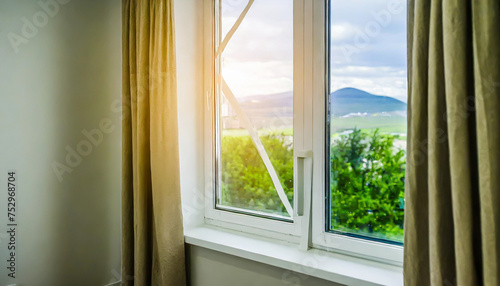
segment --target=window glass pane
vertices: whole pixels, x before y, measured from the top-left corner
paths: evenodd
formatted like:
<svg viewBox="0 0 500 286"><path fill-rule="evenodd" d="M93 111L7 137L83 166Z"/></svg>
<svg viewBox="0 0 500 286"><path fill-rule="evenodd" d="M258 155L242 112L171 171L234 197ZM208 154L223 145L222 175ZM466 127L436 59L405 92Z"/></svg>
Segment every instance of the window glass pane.
<svg viewBox="0 0 500 286"><path fill-rule="evenodd" d="M406 74L406 0L330 0L330 81L331 85L329 118L331 135L329 144L330 160L330 214L328 229L335 232L401 243L403 238L404 198L404 182L406 158L407 111Z"/></svg>
<svg viewBox="0 0 500 286"><path fill-rule="evenodd" d="M222 53L217 53L216 68L218 90L216 106L217 127L216 132L217 159L216 164L217 180L216 184L217 208L240 212L284 218L289 217L293 199L293 15L293 0L255 0L233 35L230 31L245 9L250 1L221 0L216 3L216 13L217 17L216 34L217 50L227 44Z"/></svg>

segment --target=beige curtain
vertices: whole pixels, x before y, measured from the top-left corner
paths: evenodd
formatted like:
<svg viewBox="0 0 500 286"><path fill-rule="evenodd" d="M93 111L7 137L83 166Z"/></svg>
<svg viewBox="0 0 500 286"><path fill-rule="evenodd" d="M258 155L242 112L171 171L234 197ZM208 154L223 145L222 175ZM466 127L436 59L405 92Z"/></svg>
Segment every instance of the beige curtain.
<svg viewBox="0 0 500 286"><path fill-rule="evenodd" d="M186 284L181 204L180 196L176 88L176 71L174 33L173 0L123 0L123 135L122 230L122 285L170 285L181 286Z"/></svg>
<svg viewBox="0 0 500 286"><path fill-rule="evenodd" d="M409 127L405 230L405 256L404 265L405 285L481 285L500 286L500 71L500 0L409 0L409 11Z"/></svg>

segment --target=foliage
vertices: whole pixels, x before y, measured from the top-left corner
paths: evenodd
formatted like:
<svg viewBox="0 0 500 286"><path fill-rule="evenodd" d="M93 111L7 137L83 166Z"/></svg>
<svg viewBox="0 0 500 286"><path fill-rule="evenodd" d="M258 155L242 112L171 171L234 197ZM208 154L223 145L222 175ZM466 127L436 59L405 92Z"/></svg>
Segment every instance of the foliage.
<svg viewBox="0 0 500 286"><path fill-rule="evenodd" d="M396 149L394 145L395 135L381 134L377 130L370 133L355 129L351 134L341 136L332 142L331 153L331 225L332 229L354 233L368 234L373 237L386 238L401 241L403 233L404 201L405 151Z"/></svg>
<svg viewBox="0 0 500 286"><path fill-rule="evenodd" d="M254 144L249 136L223 136L221 144L221 160L222 194L221 201L223 205L279 214L284 215L288 215L276 192L274 186L265 166L260 157ZM284 190L290 202L293 203L293 151L291 142L287 142L287 137L277 133L271 133L260 137L263 144L277 173Z"/></svg>
<svg viewBox="0 0 500 286"><path fill-rule="evenodd" d="M331 157L331 229L401 241L403 232L404 183L405 167L405 151L396 149L394 142L397 136L386 134L381 134L377 131L371 132L354 129L352 133L332 138ZM287 215L285 210L275 190L270 177L252 141L249 136L222 136L221 167L222 190L221 203L228 206ZM293 196L293 148L288 136L276 133L260 136L264 146L279 177L291 204Z"/></svg>

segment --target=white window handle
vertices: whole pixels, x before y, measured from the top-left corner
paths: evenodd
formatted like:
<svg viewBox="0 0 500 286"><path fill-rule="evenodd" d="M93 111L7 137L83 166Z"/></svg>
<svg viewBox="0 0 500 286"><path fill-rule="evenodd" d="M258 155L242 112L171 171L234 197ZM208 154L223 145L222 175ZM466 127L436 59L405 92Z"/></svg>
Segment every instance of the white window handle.
<svg viewBox="0 0 500 286"><path fill-rule="evenodd" d="M293 209L295 209L295 216L304 216L304 209L306 204L305 200L306 196L306 193L310 192L311 174L312 176L312 164L308 161L312 161L312 151L296 151L295 156L297 160L297 182L295 195L297 196L297 206Z"/></svg>
<svg viewBox="0 0 500 286"><path fill-rule="evenodd" d="M297 183L296 188L297 204L294 208L296 217L301 217L301 235L299 248L302 250L308 250L311 244L311 219L312 197L312 172L313 166L312 162L313 158L313 152L309 150L307 151L296 151L295 156L297 160Z"/></svg>

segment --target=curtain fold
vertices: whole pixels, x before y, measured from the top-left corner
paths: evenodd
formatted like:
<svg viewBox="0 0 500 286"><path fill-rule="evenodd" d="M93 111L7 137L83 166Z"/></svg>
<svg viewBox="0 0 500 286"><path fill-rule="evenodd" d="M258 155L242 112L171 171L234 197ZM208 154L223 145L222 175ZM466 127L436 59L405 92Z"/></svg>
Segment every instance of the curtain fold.
<svg viewBox="0 0 500 286"><path fill-rule="evenodd" d="M176 80L176 68L174 34L173 0L122 0L123 40L123 91L122 146L123 150L122 193L122 285L186 285L183 229L180 193Z"/></svg>
<svg viewBox="0 0 500 286"><path fill-rule="evenodd" d="M405 225L405 256L404 263L405 285L500 285L500 42L500 2L493 0L477 1L443 0L410 0L408 8L408 50L409 54L408 103L408 144Z"/></svg>

